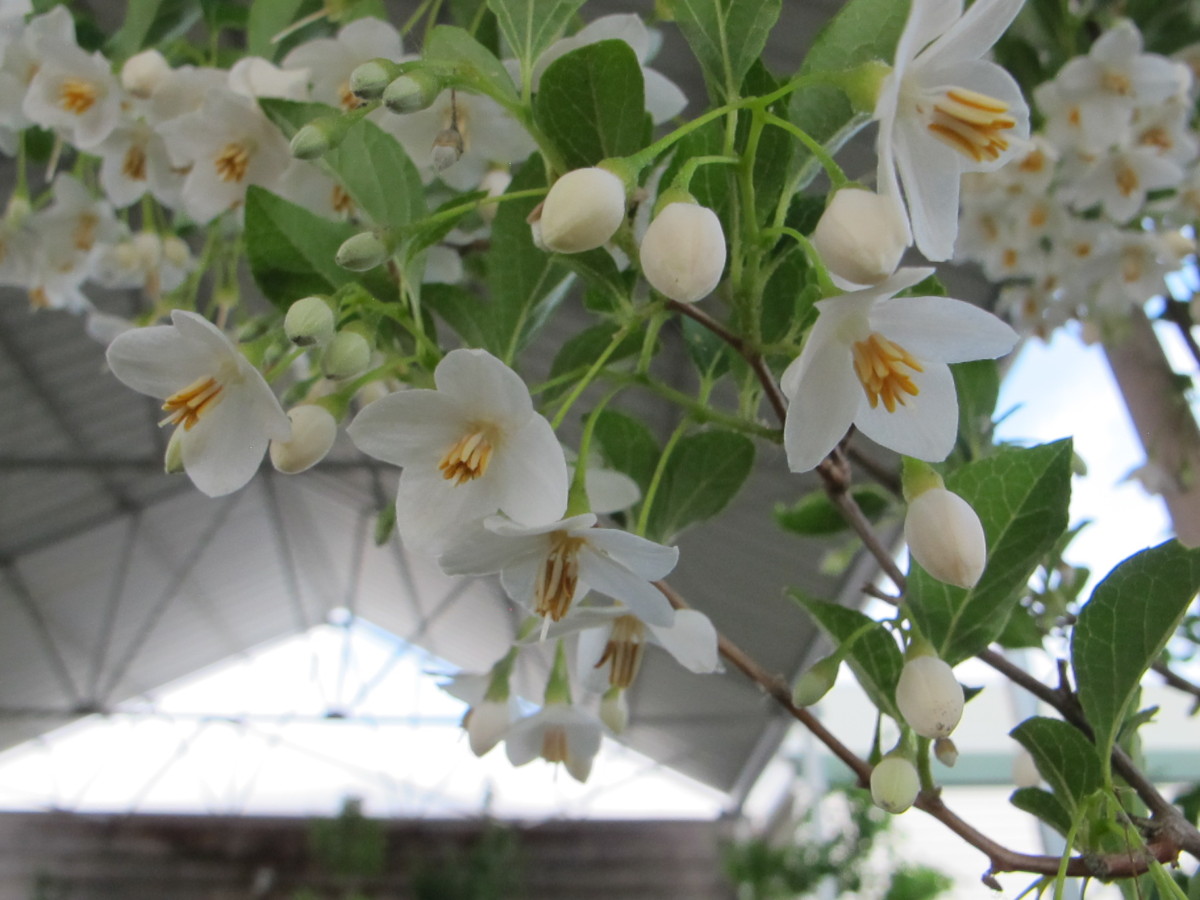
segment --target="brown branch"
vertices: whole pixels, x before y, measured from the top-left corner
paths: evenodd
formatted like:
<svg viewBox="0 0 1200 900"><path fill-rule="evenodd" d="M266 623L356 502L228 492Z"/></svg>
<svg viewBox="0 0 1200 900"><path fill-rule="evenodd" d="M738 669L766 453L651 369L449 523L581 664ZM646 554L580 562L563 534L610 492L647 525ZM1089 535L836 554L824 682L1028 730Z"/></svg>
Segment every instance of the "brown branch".
<svg viewBox="0 0 1200 900"><path fill-rule="evenodd" d="M718 647L722 656L760 687L793 717L802 724L841 761L851 769L861 787L868 787L873 766L846 746L809 711L794 704L788 683L780 675L772 675L748 654L718 631ZM990 868L986 878L997 872L1024 872L1046 875L1057 875L1061 862L1060 856L1028 854L1011 850L981 832L947 807L936 790L921 792L914 806L938 820L988 857ZM1137 876L1146 872L1152 859L1162 863L1174 861L1181 850L1172 831L1166 830L1147 845L1145 853L1074 856L1068 862L1066 871L1069 876L1116 878ZM665 581L657 581L656 585L676 610L690 608L685 599Z"/></svg>
<svg viewBox="0 0 1200 900"><path fill-rule="evenodd" d="M1181 691L1192 695L1200 700L1200 686L1187 680L1169 668L1167 664L1161 661L1155 661L1151 668L1162 677L1169 686Z"/></svg>

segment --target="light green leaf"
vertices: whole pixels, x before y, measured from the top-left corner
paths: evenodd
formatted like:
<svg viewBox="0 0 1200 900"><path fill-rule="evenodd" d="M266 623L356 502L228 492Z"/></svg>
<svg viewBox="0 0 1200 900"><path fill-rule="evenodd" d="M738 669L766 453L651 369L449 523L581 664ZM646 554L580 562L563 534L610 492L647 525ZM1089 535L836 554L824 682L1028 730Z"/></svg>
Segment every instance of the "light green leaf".
<svg viewBox="0 0 1200 900"><path fill-rule="evenodd" d="M477 295L458 285L433 283L422 286L421 304L442 318L463 340L468 347L489 347L487 336L495 331L491 304L485 302Z"/></svg>
<svg viewBox="0 0 1200 900"><path fill-rule="evenodd" d="M298 41L308 36L311 26L297 32L287 40L276 43L272 39L295 22L323 8L320 0L253 0L249 12L247 26L247 51L249 55L260 56L273 61L280 57Z"/></svg>
<svg viewBox="0 0 1200 900"><path fill-rule="evenodd" d="M1072 815L1056 795L1038 787L1029 787L1015 790L1010 797L1010 802L1017 808L1034 816L1056 830L1064 837L1071 831Z"/></svg>
<svg viewBox="0 0 1200 900"><path fill-rule="evenodd" d="M491 97L504 105L510 105L518 102L518 94L508 71L494 54L468 34L465 30L456 26L438 25L429 33L423 53L423 60L445 64L447 72L459 86L467 87Z"/></svg>
<svg viewBox="0 0 1200 900"><path fill-rule="evenodd" d="M585 45L558 58L543 72L534 104L534 119L547 138L559 151L565 164L571 169L592 166L606 158L630 155L645 146L650 130L650 123L645 111L643 75L637 57L628 43L620 40L606 40Z"/></svg>
<svg viewBox="0 0 1200 900"><path fill-rule="evenodd" d="M1071 657L1080 702L1095 734L1096 748L1107 771L1110 752L1141 679L1179 625L1200 585L1200 549L1186 549L1173 540L1141 552L1120 563L1098 586L1080 612L1072 634Z"/></svg>
<svg viewBox="0 0 1200 900"><path fill-rule="evenodd" d="M790 507L777 503L773 513L776 523L783 529L795 534L808 537L825 536L839 533L849 528L845 518L823 490L815 490ZM849 493L869 520L876 521L894 502L885 490L876 484L853 485Z"/></svg>
<svg viewBox="0 0 1200 900"><path fill-rule="evenodd" d="M807 596L793 589L788 592L800 603L839 646L843 646L852 639L845 660L870 699L879 709L897 721L903 721L895 702L895 688L904 664L903 656L892 633L884 626L857 610Z"/></svg>
<svg viewBox="0 0 1200 900"><path fill-rule="evenodd" d="M638 485L644 497L652 478L661 450L648 428L639 420L615 410L605 409L600 412L594 428L593 436L604 458L611 467L631 477Z"/></svg>
<svg viewBox="0 0 1200 900"><path fill-rule="evenodd" d="M397 292L380 270L357 274L339 266L333 261L337 250L344 240L361 230L349 223L329 221L260 187L252 185L248 190L245 207L245 231L255 239L246 241L247 255L252 274L265 296L281 309L285 309L294 301L308 295L334 293L341 285L358 282L382 301L394 297Z"/></svg>
<svg viewBox="0 0 1200 900"><path fill-rule="evenodd" d="M753 465L755 450L753 442L745 436L734 432L712 430L689 435L678 441L669 459L651 511L647 531L656 540L667 542L689 525L716 515L722 511L739 491Z"/></svg>
<svg viewBox="0 0 1200 900"><path fill-rule="evenodd" d="M517 59L521 61L523 71L528 71L541 52L557 39L569 21L583 4L583 0L488 0L488 7L496 16L501 33Z"/></svg>
<svg viewBox="0 0 1200 900"><path fill-rule="evenodd" d="M1009 734L1024 746L1032 756L1040 773L1073 819L1089 796L1104 785L1095 746L1075 727L1061 720L1042 717L1030 717L1012 730Z"/></svg>
<svg viewBox="0 0 1200 900"><path fill-rule="evenodd" d="M198 0L128 0L122 25L106 44L106 55L115 61L121 61L135 54L146 47L156 45L183 34L201 18L201 8Z"/></svg>
<svg viewBox="0 0 1200 900"><path fill-rule="evenodd" d="M990 443L988 439L992 426L992 418L998 398L1000 381L999 367L995 360L985 359L959 363L951 366L959 403L959 438L971 448L973 456L979 454L983 447Z"/></svg>
<svg viewBox="0 0 1200 900"><path fill-rule="evenodd" d="M667 5L701 66L712 98L720 103L736 99L746 73L762 52L768 36L780 13L781 0L668 0Z"/></svg>
<svg viewBox="0 0 1200 900"><path fill-rule="evenodd" d="M1008 616L1042 557L1051 549L1066 528L1070 491L1072 449L1069 439L1031 448L1004 447L992 456L966 465L946 479L946 486L970 503L980 518L987 540L989 562L978 584L969 591L937 581L914 562L910 569L906 596L916 624L951 666L983 649L1001 634Z"/></svg>

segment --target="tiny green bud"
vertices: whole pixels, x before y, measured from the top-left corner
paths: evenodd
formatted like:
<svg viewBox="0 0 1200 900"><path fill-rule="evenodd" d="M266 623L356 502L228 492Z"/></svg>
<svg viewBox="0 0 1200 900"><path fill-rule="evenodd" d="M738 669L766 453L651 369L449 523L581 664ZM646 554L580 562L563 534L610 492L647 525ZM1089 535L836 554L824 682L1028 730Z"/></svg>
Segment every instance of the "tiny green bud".
<svg viewBox="0 0 1200 900"><path fill-rule="evenodd" d="M415 69L402 74L389 83L382 94L382 102L393 112L402 114L414 112L428 108L435 100L443 88L443 80L427 70Z"/></svg>
<svg viewBox="0 0 1200 900"><path fill-rule="evenodd" d="M315 123L309 123L298 130L291 140L289 147L293 157L304 160L310 160L318 158L331 149L332 144L326 132Z"/></svg>
<svg viewBox="0 0 1200 900"><path fill-rule="evenodd" d="M354 271L366 271L382 264L390 256L387 245L376 232L366 231L352 236L342 243L335 256L335 261L339 266Z"/></svg>
<svg viewBox="0 0 1200 900"><path fill-rule="evenodd" d="M888 754L873 769L870 778L870 788L874 804L889 813L898 814L904 812L915 802L920 790L920 779L915 765L908 759L901 755Z"/></svg>
<svg viewBox="0 0 1200 900"><path fill-rule="evenodd" d="M284 326L288 339L298 346L307 347L325 343L333 337L335 326L334 313L326 301L319 297L311 296L294 302L289 308L285 318Z"/></svg>
<svg viewBox="0 0 1200 900"><path fill-rule="evenodd" d="M793 701L797 706L805 707L816 703L830 690L835 682L841 660L835 656L828 656L815 663L797 682L793 690Z"/></svg>
<svg viewBox="0 0 1200 900"><path fill-rule="evenodd" d="M172 433L167 446L164 457L164 470L166 474L178 474L184 472L184 467L182 451L182 429L176 428Z"/></svg>
<svg viewBox="0 0 1200 900"><path fill-rule="evenodd" d="M370 363L371 353L371 346L364 337L356 332L342 331L333 337L323 355L321 364L323 373L328 377L334 379L343 379L350 378L361 373L367 369Z"/></svg>
<svg viewBox="0 0 1200 900"><path fill-rule="evenodd" d="M367 101L379 99L389 84L401 74L401 68L399 64L385 58L375 58L359 65L351 72L348 82L349 89L355 96Z"/></svg>

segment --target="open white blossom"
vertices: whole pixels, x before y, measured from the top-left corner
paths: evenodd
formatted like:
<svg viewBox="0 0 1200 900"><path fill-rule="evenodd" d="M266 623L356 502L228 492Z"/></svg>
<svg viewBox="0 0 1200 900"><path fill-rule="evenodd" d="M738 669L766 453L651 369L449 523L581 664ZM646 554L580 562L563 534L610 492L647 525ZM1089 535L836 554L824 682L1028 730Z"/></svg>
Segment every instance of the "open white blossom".
<svg viewBox="0 0 1200 900"><path fill-rule="evenodd" d="M538 712L517 722L510 727L505 738L508 758L514 766L524 765L539 757L549 762L564 764L569 774L578 781L586 782L602 741L602 726L599 720L576 706L564 703L549 703Z"/></svg>

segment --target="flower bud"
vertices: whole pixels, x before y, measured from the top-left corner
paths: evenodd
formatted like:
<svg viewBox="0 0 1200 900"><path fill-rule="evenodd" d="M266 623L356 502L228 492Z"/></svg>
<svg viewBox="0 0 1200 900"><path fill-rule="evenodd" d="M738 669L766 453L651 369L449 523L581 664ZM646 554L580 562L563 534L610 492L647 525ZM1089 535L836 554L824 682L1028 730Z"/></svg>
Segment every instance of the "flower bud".
<svg viewBox="0 0 1200 900"><path fill-rule="evenodd" d="M602 697L599 711L601 720L615 734L623 733L628 724L629 712L624 689L617 687L610 687Z"/></svg>
<svg viewBox="0 0 1200 900"><path fill-rule="evenodd" d="M334 259L338 265L352 271L365 271L380 265L388 258L389 252L386 243L374 231L366 231L352 236L341 244Z"/></svg>
<svg viewBox="0 0 1200 900"><path fill-rule="evenodd" d="M428 108L437 98L443 87L442 80L430 72L421 70L413 70L397 77L388 84L382 95L382 102L393 112L402 114L414 112Z"/></svg>
<svg viewBox="0 0 1200 900"><path fill-rule="evenodd" d="M946 737L936 739L934 746L934 753L939 762L948 767L954 767L957 761L959 754L956 745L951 738Z"/></svg>
<svg viewBox="0 0 1200 900"><path fill-rule="evenodd" d="M311 160L321 157L332 147L332 143L326 131L315 122L311 122L300 128L291 139L289 146L290 151L293 157L304 160Z"/></svg>
<svg viewBox="0 0 1200 900"><path fill-rule="evenodd" d="M187 243L177 236L169 234L162 242L162 255L168 263L177 267L187 267L191 261L191 254Z"/></svg>
<svg viewBox="0 0 1200 900"><path fill-rule="evenodd" d="M146 99L152 96L156 88L170 71L170 67L165 58L158 50L148 49L136 54L128 59L121 68L120 79L122 86L132 95L140 99Z"/></svg>
<svg viewBox="0 0 1200 900"><path fill-rule="evenodd" d="M288 339L298 346L307 347L325 343L333 337L335 326L334 312L321 297L311 296L294 302L289 308L285 317L284 326Z"/></svg>
<svg viewBox="0 0 1200 900"><path fill-rule="evenodd" d="M337 435L337 423L332 414L324 407L312 404L304 404L292 408L287 414L291 424L291 438L287 441L271 440L268 453L275 469L285 474L299 474L321 461L332 447Z"/></svg>
<svg viewBox="0 0 1200 900"><path fill-rule="evenodd" d="M720 221L712 210L694 203L674 202L668 204L649 224L641 244L640 257L642 270L650 284L663 295L682 303L693 303L710 294L720 280L726 260L726 245Z"/></svg>
<svg viewBox="0 0 1200 900"><path fill-rule="evenodd" d="M457 128L452 126L440 132L435 138L431 151L431 165L435 171L440 172L455 164L463 155L465 148L463 136Z"/></svg>
<svg viewBox="0 0 1200 900"><path fill-rule="evenodd" d="M366 370L370 363L371 347L365 338L356 332L342 331L335 335L325 350L321 364L323 373L329 378L344 379L357 375Z"/></svg>
<svg viewBox="0 0 1200 900"><path fill-rule="evenodd" d="M796 706L805 707L816 703L830 690L835 682L840 664L840 660L832 655L816 662L797 682L793 690L793 701Z"/></svg>
<svg viewBox="0 0 1200 900"><path fill-rule="evenodd" d="M949 664L935 656L923 655L908 660L903 667L895 692L897 707L908 724L917 734L927 738L941 738L949 736L961 718L964 702L964 693Z"/></svg>
<svg viewBox="0 0 1200 900"><path fill-rule="evenodd" d="M477 757L481 757L490 751L504 738L511 724L510 707L507 700L485 700L469 710L464 720L464 726L467 732L471 750Z"/></svg>
<svg viewBox="0 0 1200 900"><path fill-rule="evenodd" d="M552 251L562 253L576 253L598 248L610 239L624 221L626 210L625 186L619 177L603 168L591 167L568 172L556 181L545 198L540 211L540 240Z"/></svg>
<svg viewBox="0 0 1200 900"><path fill-rule="evenodd" d="M908 231L896 202L870 191L856 188L844 188L835 194L820 219L812 236L812 242L830 272L844 281L858 285L877 284L892 275L909 241Z"/></svg>
<svg viewBox="0 0 1200 900"><path fill-rule="evenodd" d="M912 762L902 756L888 755L873 768L870 778L870 788L874 804L889 813L897 814L906 811L915 801L920 790L920 781L916 767Z"/></svg>
<svg viewBox="0 0 1200 900"><path fill-rule="evenodd" d="M904 532L911 556L934 578L945 583L968 589L974 587L985 569L987 552L986 539L981 522L972 507L961 497L944 488L932 488L920 494L910 501L905 521Z"/></svg>
<svg viewBox="0 0 1200 900"><path fill-rule="evenodd" d="M400 65L385 58L376 58L363 63L352 70L348 80L348 87L351 93L363 100L374 100L380 98L389 84L400 75Z"/></svg>

